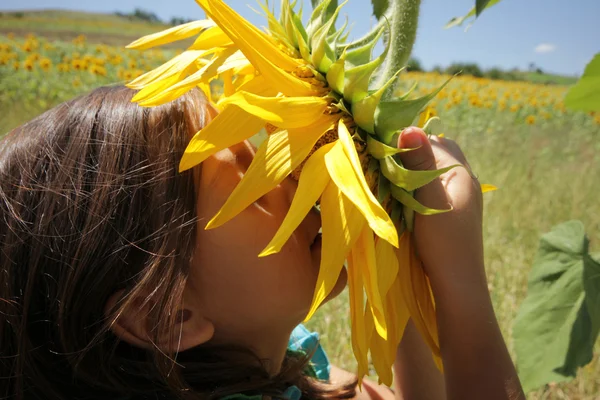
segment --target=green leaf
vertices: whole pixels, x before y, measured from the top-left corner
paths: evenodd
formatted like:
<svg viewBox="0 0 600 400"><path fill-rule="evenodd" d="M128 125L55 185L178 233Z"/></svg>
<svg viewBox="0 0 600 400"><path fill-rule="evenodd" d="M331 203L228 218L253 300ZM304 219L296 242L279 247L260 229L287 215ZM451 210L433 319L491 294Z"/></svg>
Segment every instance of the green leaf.
<svg viewBox="0 0 600 400"><path fill-rule="evenodd" d="M456 167L461 166L458 164L437 170L409 170L400 165L391 156L380 160L380 169L382 174L393 184L410 192L426 185L443 174Z"/></svg>
<svg viewBox="0 0 600 400"><path fill-rule="evenodd" d="M467 14L461 17L455 17L450 20L445 26L446 29L453 27L462 25L465 21L478 17L484 10L489 8L499 3L502 0L476 0L476 6L471 9Z"/></svg>
<svg viewBox="0 0 600 400"><path fill-rule="evenodd" d="M588 112L593 112L600 111L600 53L598 53L586 67L583 75L579 81L570 89L565 98L565 106L571 109Z"/></svg>
<svg viewBox="0 0 600 400"><path fill-rule="evenodd" d="M489 2L490 4L490 0L476 0L476 16L478 17L488 5Z"/></svg>
<svg viewBox="0 0 600 400"><path fill-rule="evenodd" d="M578 221L570 221L557 226L550 232L542 236L529 278L528 293L517 314L513 334L517 356L517 366L524 389L530 391L551 382L558 382L568 380L575 376L578 368L587 364L592 360L594 344L600 330L600 264L588 254L589 242L585 234L582 223Z"/></svg>
<svg viewBox="0 0 600 400"><path fill-rule="evenodd" d="M373 8L373 14L377 19L381 19L381 18L388 9L389 7L389 0L371 0Z"/></svg>

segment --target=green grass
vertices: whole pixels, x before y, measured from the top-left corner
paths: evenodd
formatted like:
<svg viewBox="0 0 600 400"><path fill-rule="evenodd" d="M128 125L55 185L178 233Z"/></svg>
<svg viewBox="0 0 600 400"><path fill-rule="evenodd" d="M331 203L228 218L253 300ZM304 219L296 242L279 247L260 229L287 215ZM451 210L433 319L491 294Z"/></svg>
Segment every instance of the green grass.
<svg viewBox="0 0 600 400"><path fill-rule="evenodd" d="M576 77L559 75L557 74L540 73L532 72L522 72L523 80L528 81L533 83L548 84L571 85L577 82L578 78Z"/></svg>

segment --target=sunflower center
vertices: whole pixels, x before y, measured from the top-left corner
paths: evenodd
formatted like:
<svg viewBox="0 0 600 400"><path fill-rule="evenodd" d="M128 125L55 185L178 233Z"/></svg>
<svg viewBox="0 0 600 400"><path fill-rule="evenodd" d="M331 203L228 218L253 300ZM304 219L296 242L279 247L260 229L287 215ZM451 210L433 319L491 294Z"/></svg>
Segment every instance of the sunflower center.
<svg viewBox="0 0 600 400"><path fill-rule="evenodd" d="M343 114L340 119L345 125L351 133L355 148L358 154L362 169L366 176L370 186L372 186L372 180L376 182L376 179L370 179L367 173L368 167L371 157L367 151L367 143L362 139L358 133L358 127L351 115L344 113L338 108L333 105L329 105L324 113L331 115L336 114ZM303 168L306 162L315 151L324 146L330 143L337 141L339 137L338 132L338 125L334 123L334 126L323 134L318 140L311 150L308 156L291 174L294 179L298 181Z"/></svg>

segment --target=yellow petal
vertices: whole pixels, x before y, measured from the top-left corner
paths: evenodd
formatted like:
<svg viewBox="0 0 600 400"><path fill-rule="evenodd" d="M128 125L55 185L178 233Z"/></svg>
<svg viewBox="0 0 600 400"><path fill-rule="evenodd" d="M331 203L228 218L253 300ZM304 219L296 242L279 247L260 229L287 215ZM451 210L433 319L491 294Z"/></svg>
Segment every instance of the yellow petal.
<svg viewBox="0 0 600 400"><path fill-rule="evenodd" d="M368 367L369 363L368 354L370 339L373 328L369 327L367 332L365 317L365 311L362 276L355 265L352 252L348 257L348 280L351 320L351 327L352 333L351 338L353 351L358 364L358 368L357 375L359 387L362 383L362 379L368 372Z"/></svg>
<svg viewBox="0 0 600 400"><path fill-rule="evenodd" d="M264 122L258 118L247 113L234 105L226 108L220 113L204 128L194 135L187 147L180 162L179 169L180 172L193 167L199 164L213 154L251 137L264 127Z"/></svg>
<svg viewBox="0 0 600 400"><path fill-rule="evenodd" d="M142 103L147 105L145 106L150 106L154 105L150 102L148 100L159 95L170 87L176 84L180 80L180 75L173 75L150 83L143 88L134 95L131 102L138 103Z"/></svg>
<svg viewBox="0 0 600 400"><path fill-rule="evenodd" d="M324 113L329 102L326 98L320 97L264 97L244 92L238 92L234 95L219 103L222 105L233 104L258 117L282 129L297 128L305 126L316 120L329 118Z"/></svg>
<svg viewBox="0 0 600 400"><path fill-rule="evenodd" d="M306 158L316 142L333 124L330 115L329 119L324 119L315 124L295 130L286 130L271 134L259 147L253 160L241 181L236 187L220 210L207 225L206 230L218 227L231 219L259 198L273 189L280 183ZM229 106L225 109L231 108L236 106Z"/></svg>
<svg viewBox="0 0 600 400"><path fill-rule="evenodd" d="M411 253L411 260L410 265L412 282L413 288L427 332L434 344L431 348L434 360L441 372L442 366L437 324L437 319L432 291L429 281L422 267L422 264L413 249Z"/></svg>
<svg viewBox="0 0 600 400"><path fill-rule="evenodd" d="M322 247L320 268L315 291L311 307L305 319L309 320L334 288L343 267L344 261L365 226L365 221L355 206L344 196L336 185L330 182L325 189L321 198L322 238Z"/></svg>
<svg viewBox="0 0 600 400"><path fill-rule="evenodd" d="M259 75L248 81L239 87L238 91L246 92L261 96L276 96L278 92L269 85L266 81L264 77Z"/></svg>
<svg viewBox="0 0 600 400"><path fill-rule="evenodd" d="M200 83L198 84L198 88L203 92L209 102L211 103L213 102L211 89L210 84L210 82L206 83Z"/></svg>
<svg viewBox="0 0 600 400"><path fill-rule="evenodd" d="M237 51L227 58L227 60L221 65L217 71L218 75L226 71L232 70L236 73L239 73L239 69L247 67L250 63L245 56L241 51L237 50Z"/></svg>
<svg viewBox="0 0 600 400"><path fill-rule="evenodd" d="M382 240L377 240L375 246L375 250L377 266L377 277L379 289L382 298L386 296L398 274L399 265L394 247L386 241Z"/></svg>
<svg viewBox="0 0 600 400"><path fill-rule="evenodd" d="M380 379L380 382L390 386L393 379L392 370L398 348L405 328L410 316L409 312L403 297L399 276L396 276L385 299L384 304L386 315L386 321L388 329L388 338L384 341L379 335L374 334L371 340L371 355L374 367Z"/></svg>
<svg viewBox="0 0 600 400"><path fill-rule="evenodd" d="M237 73L233 72L237 75L233 82L234 89L236 92L241 91L241 87L248 83L250 81L256 78L256 77L253 73L249 74L241 73Z"/></svg>
<svg viewBox="0 0 600 400"><path fill-rule="evenodd" d="M426 278L425 274L412 249L411 236L410 232L405 231L400 238L400 246L398 250L398 258L401 266L399 270L400 280L405 301L410 312L411 317L415 325L432 351L435 356L440 356L439 342L437 339L437 333L430 330L432 323L430 319L429 313L433 306L431 295Z"/></svg>
<svg viewBox="0 0 600 400"><path fill-rule="evenodd" d="M329 176L323 173L325 166L324 156L330 150L334 143L330 143L318 149L308 160L303 167L298 183L298 187L289 210L285 218L274 237L259 256L267 256L279 252L291 235L305 218L322 194L330 180Z"/></svg>
<svg viewBox="0 0 600 400"><path fill-rule="evenodd" d="M344 150L343 142L340 139L335 147L326 155L326 161L327 169L333 181L339 186L342 191L357 207L368 221L369 225L376 234L396 247L398 242L398 237L396 228L390 218L370 190L366 190L362 184L358 175ZM343 137L343 129L339 129L340 137ZM364 180L364 175L361 170L360 173Z"/></svg>
<svg viewBox="0 0 600 400"><path fill-rule="evenodd" d="M481 184L481 189L482 193L490 192L492 191L496 191L498 188L496 186L489 184Z"/></svg>
<svg viewBox="0 0 600 400"><path fill-rule="evenodd" d="M208 0L196 0L206 13L232 40L239 49L245 54L248 59L262 74L268 80L269 84L288 96L311 96L319 92L309 83L295 77L289 73L301 65L299 61L288 56L277 48L263 33L235 12L222 1Z"/></svg>
<svg viewBox="0 0 600 400"><path fill-rule="evenodd" d="M176 99L195 87L202 82L207 82L217 76L217 70L236 50L233 47L220 49L215 55L204 67L182 80L179 80L173 84L152 96L146 96L142 99L137 100L139 105L144 106L155 106L167 103ZM141 95L145 88L137 95Z"/></svg>
<svg viewBox="0 0 600 400"><path fill-rule="evenodd" d="M203 52L201 51L186 51L176 56L172 59L151 71L147 72L126 85L129 88L138 90L157 80L173 76L185 70L199 58Z"/></svg>
<svg viewBox="0 0 600 400"><path fill-rule="evenodd" d="M393 382L392 366L396 357L395 351L390 354L388 350L388 340L384 339L374 331L371 337L370 346L372 363L379 378L379 383L391 386ZM369 305L368 301L366 305Z"/></svg>
<svg viewBox="0 0 600 400"><path fill-rule="evenodd" d="M397 275L394 280L385 298L384 305L386 313L386 320L388 324L388 344L389 348L388 350L394 354L401 340L407 323L410 317L410 313L402 292L402 286L400 280L400 275Z"/></svg>
<svg viewBox="0 0 600 400"><path fill-rule="evenodd" d="M436 115L435 111L432 107L428 106L427 107L422 113L421 111L419 119L417 126L422 128L423 127L424 127L428 120Z"/></svg>
<svg viewBox="0 0 600 400"><path fill-rule="evenodd" d="M374 319L374 322L377 332L382 338L387 339L387 328L386 324L382 298L378 288L377 269L373 233L369 227L364 227L352 251L355 266L362 274L365 289Z"/></svg>
<svg viewBox="0 0 600 400"><path fill-rule="evenodd" d="M214 22L210 20L198 20L170 28L160 32L145 36L129 44L126 48L142 50L161 45L185 39L200 33L201 31L215 26Z"/></svg>
<svg viewBox="0 0 600 400"><path fill-rule="evenodd" d="M226 70L220 75L224 85L224 90L223 95L225 99L234 94L235 93L233 83L233 74L231 70Z"/></svg>
<svg viewBox="0 0 600 400"><path fill-rule="evenodd" d="M215 26L202 32L194 42L187 50L200 50L209 49L215 47L222 47L231 46L233 42L219 27Z"/></svg>

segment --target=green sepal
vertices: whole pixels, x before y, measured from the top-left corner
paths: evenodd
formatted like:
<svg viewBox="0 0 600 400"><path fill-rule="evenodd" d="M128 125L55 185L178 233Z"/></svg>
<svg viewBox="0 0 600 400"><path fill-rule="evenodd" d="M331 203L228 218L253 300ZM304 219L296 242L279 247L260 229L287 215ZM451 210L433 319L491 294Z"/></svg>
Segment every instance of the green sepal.
<svg viewBox="0 0 600 400"><path fill-rule="evenodd" d="M303 25L301 13L294 13L292 14L293 20L293 22L296 29L294 31L296 35L296 37L298 32L306 43L308 40L308 35Z"/></svg>
<svg viewBox="0 0 600 400"><path fill-rule="evenodd" d="M362 46L353 49L349 49L346 53L347 53L347 62L352 66L357 66L361 65L366 64L371 61L373 50L375 46L381 37L384 31L384 27L381 27L371 41L368 42Z"/></svg>
<svg viewBox="0 0 600 400"><path fill-rule="evenodd" d="M379 57L365 64L350 68L345 70L344 97L350 104L360 101L370 94L368 92L370 79L375 71L384 61L389 51L389 46L387 46Z"/></svg>
<svg viewBox="0 0 600 400"><path fill-rule="evenodd" d="M290 1L282 1L281 6L281 17L280 15L281 24L286 32L286 36L290 39L296 49L298 44L297 41L295 31L295 25L293 21L293 16L294 12L293 9L296 4L296 0L294 0L290 5Z"/></svg>
<svg viewBox="0 0 600 400"><path fill-rule="evenodd" d="M391 194L390 183L388 179L380 173L379 172L378 179L377 192L377 196L379 203L383 204L388 198Z"/></svg>
<svg viewBox="0 0 600 400"><path fill-rule="evenodd" d="M345 73L345 54L342 54L340 58L335 62L331 65L326 75L326 78L329 85L334 91L341 95L343 94L344 83Z"/></svg>
<svg viewBox="0 0 600 400"><path fill-rule="evenodd" d="M381 142L374 138L370 135L367 135L367 152L374 158L378 160L382 160L400 153L406 152L414 150L418 148L400 148L389 146Z"/></svg>
<svg viewBox="0 0 600 400"><path fill-rule="evenodd" d="M452 77L434 91L427 95L420 98L407 100L399 99L395 99L380 102L375 111L375 132L385 143L389 143L394 133L411 125L414 120L422 110L450 81Z"/></svg>
<svg viewBox="0 0 600 400"><path fill-rule="evenodd" d="M340 10L346 4L348 0L347 0L339 6L332 15L314 34L311 39L311 61L313 66L321 73L327 73L330 67L336 59L335 51L330 46L327 39L332 27L334 27Z"/></svg>
<svg viewBox="0 0 600 400"><path fill-rule="evenodd" d="M433 209L425 206L418 202L410 193L403 189L394 185L391 185L391 193L393 197L405 206L410 208L422 215L433 215L445 213L453 210L453 207L451 205L450 209L444 210Z"/></svg>
<svg viewBox="0 0 600 400"><path fill-rule="evenodd" d="M438 117L432 117L427 121L422 129L428 135L437 135L443 133L443 124L440 118Z"/></svg>
<svg viewBox="0 0 600 400"><path fill-rule="evenodd" d="M391 183L408 191L412 191L424 186L431 182L443 174L456 167L461 166L458 164L436 170L409 170L400 165L391 157L387 157L379 161L381 172Z"/></svg>
<svg viewBox="0 0 600 400"><path fill-rule="evenodd" d="M392 202L392 210L390 214L390 216L393 222L398 223L402 223L402 224L399 228L399 229L398 233L400 234L404 231L405 227L405 223L402 219L404 206L399 202L394 199Z"/></svg>
<svg viewBox="0 0 600 400"><path fill-rule="evenodd" d="M312 62L311 61L311 56L309 47L307 42L305 41L300 32L296 32L296 38L298 43L298 47L301 55L304 60L308 63Z"/></svg>
<svg viewBox="0 0 600 400"><path fill-rule="evenodd" d="M259 5L266 15L269 31L274 37L286 44L293 49L294 44L290 40L282 23L278 21L273 12L268 8L268 4L265 4L259 1ZM255 10L251 7L257 14L261 13Z"/></svg>
<svg viewBox="0 0 600 400"><path fill-rule="evenodd" d="M309 39L306 41L310 43L313 37L316 33L330 18L335 12L338 8L338 0L312 0L313 11L309 20L306 31Z"/></svg>
<svg viewBox="0 0 600 400"><path fill-rule="evenodd" d="M402 71L398 71L385 85L363 99L356 102L352 103L352 114L355 122L364 130L371 134L375 133L375 126L374 115L376 109L388 87L396 80L398 75Z"/></svg>
<svg viewBox="0 0 600 400"><path fill-rule="evenodd" d="M407 92L402 95L397 97L396 99L399 100L403 100L409 97L412 93L418 86L418 82L414 82L413 84Z"/></svg>
<svg viewBox="0 0 600 400"><path fill-rule="evenodd" d="M404 221L406 228L409 232L413 232L414 228L414 224L415 212L412 208L406 207L402 207L402 213ZM414 198L414 192L410 192L409 194Z"/></svg>

